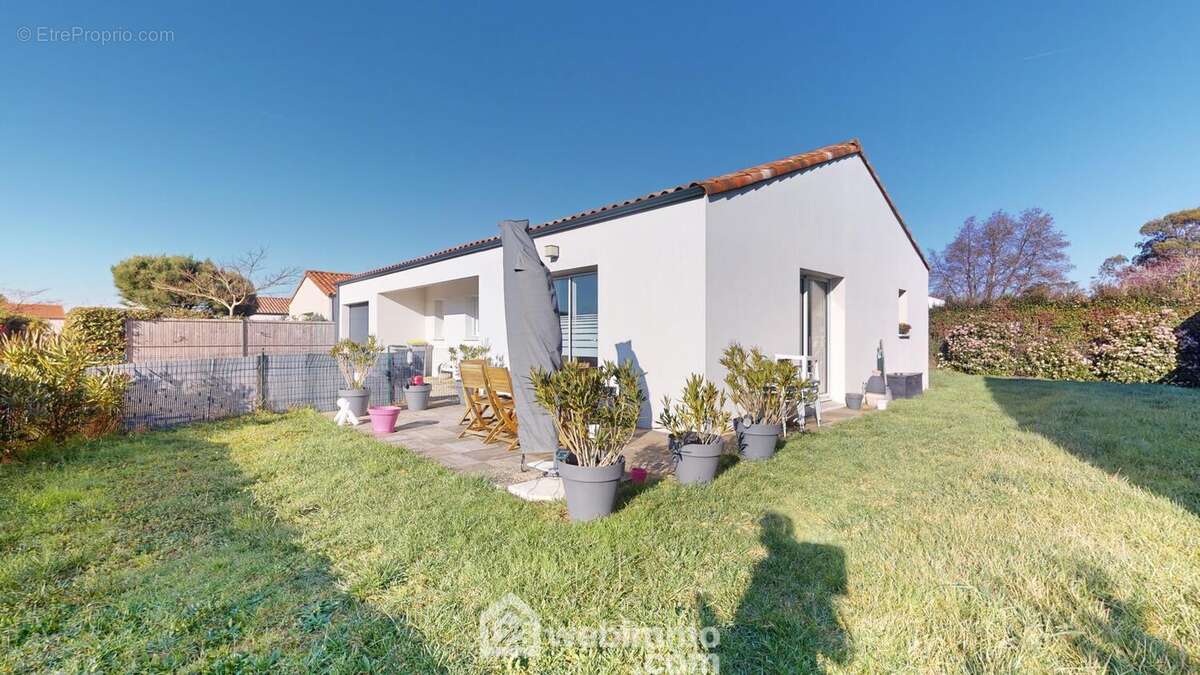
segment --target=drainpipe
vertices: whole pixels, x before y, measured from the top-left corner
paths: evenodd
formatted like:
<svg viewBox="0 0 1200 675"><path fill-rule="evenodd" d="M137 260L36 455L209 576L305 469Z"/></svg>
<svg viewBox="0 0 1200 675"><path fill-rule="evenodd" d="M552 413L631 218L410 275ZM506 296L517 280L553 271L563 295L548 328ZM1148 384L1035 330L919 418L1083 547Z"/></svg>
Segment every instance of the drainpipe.
<svg viewBox="0 0 1200 675"><path fill-rule="evenodd" d="M334 329L335 333L334 338L335 343L340 340L340 323L339 319L340 307L340 284L335 285L335 291L334 302L331 311L331 319L334 324Z"/></svg>

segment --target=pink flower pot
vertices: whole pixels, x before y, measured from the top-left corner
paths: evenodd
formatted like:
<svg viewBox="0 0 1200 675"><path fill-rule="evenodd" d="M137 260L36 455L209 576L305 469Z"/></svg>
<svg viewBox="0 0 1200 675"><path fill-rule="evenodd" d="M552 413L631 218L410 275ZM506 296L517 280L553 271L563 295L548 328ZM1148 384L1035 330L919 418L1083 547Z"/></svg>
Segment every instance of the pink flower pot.
<svg viewBox="0 0 1200 675"><path fill-rule="evenodd" d="M629 472L631 481L636 484L642 484L647 480L648 474L647 469L640 467L633 467Z"/></svg>
<svg viewBox="0 0 1200 675"><path fill-rule="evenodd" d="M394 432L395 425L401 408L388 405L390 406L371 406L368 410L372 425L373 432L379 434L389 434Z"/></svg>

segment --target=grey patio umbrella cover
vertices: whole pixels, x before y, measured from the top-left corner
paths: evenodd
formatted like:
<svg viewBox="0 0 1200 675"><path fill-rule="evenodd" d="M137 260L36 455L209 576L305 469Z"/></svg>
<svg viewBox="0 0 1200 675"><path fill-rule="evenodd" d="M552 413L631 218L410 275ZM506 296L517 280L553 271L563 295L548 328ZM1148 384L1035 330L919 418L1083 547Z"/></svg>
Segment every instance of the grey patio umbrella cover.
<svg viewBox="0 0 1200 675"><path fill-rule="evenodd" d="M508 358L512 374L520 443L524 453L555 452L558 448L557 432L550 414L536 402L529 374L534 366L549 371L560 370L562 339L555 290L551 273L541 260L529 232L527 220L505 220L500 223L502 249L505 314L507 330Z"/></svg>

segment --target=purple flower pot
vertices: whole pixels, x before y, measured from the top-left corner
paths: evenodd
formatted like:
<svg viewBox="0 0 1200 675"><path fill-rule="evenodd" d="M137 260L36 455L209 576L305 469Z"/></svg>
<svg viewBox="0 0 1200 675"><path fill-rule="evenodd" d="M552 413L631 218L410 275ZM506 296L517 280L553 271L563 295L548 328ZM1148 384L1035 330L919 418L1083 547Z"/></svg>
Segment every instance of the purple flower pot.
<svg viewBox="0 0 1200 675"><path fill-rule="evenodd" d="M393 433L398 416L401 410L400 406L371 406L368 410L372 425L373 432L379 434L388 434Z"/></svg>

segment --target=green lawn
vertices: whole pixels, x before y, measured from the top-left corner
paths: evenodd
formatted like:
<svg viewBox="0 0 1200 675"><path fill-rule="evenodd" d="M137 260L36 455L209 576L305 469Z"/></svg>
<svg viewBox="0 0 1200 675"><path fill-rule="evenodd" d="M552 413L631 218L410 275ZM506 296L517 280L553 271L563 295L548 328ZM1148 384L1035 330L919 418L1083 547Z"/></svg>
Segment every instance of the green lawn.
<svg viewBox="0 0 1200 675"><path fill-rule="evenodd" d="M509 591L539 612L544 630L627 623L672 629L716 625L722 634L715 652L724 672L881 671L1190 671L1200 665L1200 392L1161 387L993 380L939 372L928 395L816 434L792 439L774 461L733 465L708 488L683 488L669 480L629 494L619 513L583 527L566 523L561 505L530 505L308 412L256 417L71 446L0 468L0 671L60 670L334 671L474 671L503 665L478 656L479 613ZM647 653L633 647L593 649L547 646L541 656L508 664L515 669L555 672L624 671L646 664Z"/></svg>

